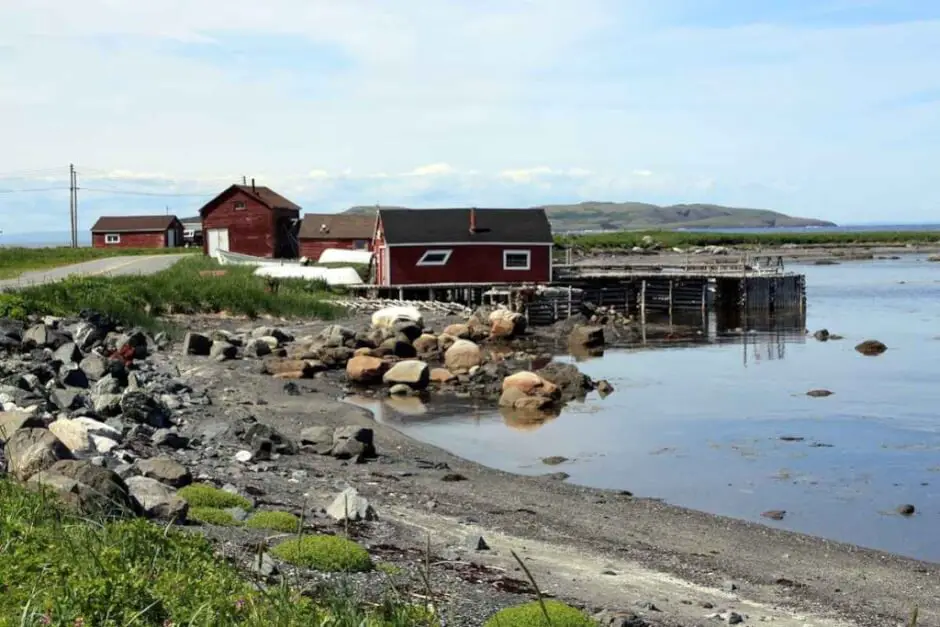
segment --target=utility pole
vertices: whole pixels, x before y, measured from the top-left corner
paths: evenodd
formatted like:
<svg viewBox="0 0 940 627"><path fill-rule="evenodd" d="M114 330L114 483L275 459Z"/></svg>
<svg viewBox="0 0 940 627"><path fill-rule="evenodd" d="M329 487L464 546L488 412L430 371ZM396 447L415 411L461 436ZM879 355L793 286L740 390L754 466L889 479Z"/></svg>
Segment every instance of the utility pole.
<svg viewBox="0 0 940 627"><path fill-rule="evenodd" d="M76 235L77 203L77 197L75 192L76 182L74 165L70 163L69 170L70 181L69 194L70 228L70 246L73 248L77 247Z"/></svg>

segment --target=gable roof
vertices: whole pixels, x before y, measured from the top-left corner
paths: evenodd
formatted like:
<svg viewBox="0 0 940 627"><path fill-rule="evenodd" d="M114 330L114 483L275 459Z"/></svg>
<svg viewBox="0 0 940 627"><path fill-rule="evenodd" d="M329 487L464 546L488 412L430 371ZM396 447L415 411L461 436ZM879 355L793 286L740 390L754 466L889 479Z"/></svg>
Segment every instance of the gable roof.
<svg viewBox="0 0 940 627"><path fill-rule="evenodd" d="M166 231L179 222L175 215L147 215L143 216L101 216L91 228L92 233L109 232L107 233L147 232Z"/></svg>
<svg viewBox="0 0 940 627"><path fill-rule="evenodd" d="M305 214L301 223L298 235L298 239L372 239L375 226L375 216L359 214Z"/></svg>
<svg viewBox="0 0 940 627"><path fill-rule="evenodd" d="M470 234L471 208L444 208L439 209L380 209L379 213L384 231L384 239L390 244L457 243L529 243L548 244L553 242L550 224L543 208L507 209L474 209L477 232Z"/></svg>
<svg viewBox="0 0 940 627"><path fill-rule="evenodd" d="M207 211L224 197L234 191L240 191L253 198L265 206L269 209L283 209L300 212L301 207L265 186L259 186L235 184L225 189L202 207L199 212L200 217L204 217Z"/></svg>

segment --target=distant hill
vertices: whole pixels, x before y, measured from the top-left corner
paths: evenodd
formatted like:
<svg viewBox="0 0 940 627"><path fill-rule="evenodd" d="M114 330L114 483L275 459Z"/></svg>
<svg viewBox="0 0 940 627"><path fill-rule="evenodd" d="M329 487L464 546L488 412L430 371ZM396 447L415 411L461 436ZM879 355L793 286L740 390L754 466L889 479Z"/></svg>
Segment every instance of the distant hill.
<svg viewBox="0 0 940 627"><path fill-rule="evenodd" d="M691 228L801 227L806 226L836 226L831 222L814 219L795 217L764 209L737 208L708 204L685 204L666 206L635 202L584 202L576 204L544 206L556 234L568 231L601 230L610 231L625 230ZM370 213L376 211L376 206L357 206L348 209L346 213Z"/></svg>

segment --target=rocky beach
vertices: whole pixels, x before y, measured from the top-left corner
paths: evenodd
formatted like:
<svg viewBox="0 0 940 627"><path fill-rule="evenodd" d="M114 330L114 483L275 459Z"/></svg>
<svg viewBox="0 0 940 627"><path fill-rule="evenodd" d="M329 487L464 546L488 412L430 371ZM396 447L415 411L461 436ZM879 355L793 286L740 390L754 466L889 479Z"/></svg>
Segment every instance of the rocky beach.
<svg viewBox="0 0 940 627"><path fill-rule="evenodd" d="M450 625L480 625L498 609L534 599L535 590L513 553L524 563L542 592L582 608L604 625L704 625L708 624L861 625L901 624L917 606L923 625L939 619L938 566L667 505L622 491L596 490L568 484L547 460L544 476L522 477L482 467L407 437L343 400L347 395L416 398L432 406L457 398L500 409L518 420L538 421L577 397L618 392L551 358L560 351L590 351L606 345L629 346L639 333L631 321L596 310L550 329L527 329L520 317L501 311L441 316L400 310L355 315L333 322L277 320L260 321L213 316L174 317L174 336L125 328L92 311L73 319L46 318L0 324L3 351L0 426L5 469L16 481L49 487L75 507L96 509L117 507L212 538L220 552L271 584L284 578L310 590L341 577L291 565L269 552L284 536L241 524L253 510L294 513L311 533L348 535L386 566L379 572L341 575L367 598L381 596L390 582L412 602L433 604ZM220 520L186 501L192 486L209 485L245 499L250 506L223 508Z"/></svg>

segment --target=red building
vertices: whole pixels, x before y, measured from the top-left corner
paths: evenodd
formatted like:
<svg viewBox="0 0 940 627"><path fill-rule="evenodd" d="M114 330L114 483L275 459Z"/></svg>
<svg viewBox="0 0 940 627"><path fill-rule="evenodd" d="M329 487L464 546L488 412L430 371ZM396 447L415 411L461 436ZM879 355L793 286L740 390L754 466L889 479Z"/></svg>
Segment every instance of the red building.
<svg viewBox="0 0 940 627"><path fill-rule="evenodd" d="M304 214L298 234L300 256L317 261L324 250L329 248L372 251L372 238L375 230L376 218L374 214Z"/></svg>
<svg viewBox="0 0 940 627"><path fill-rule="evenodd" d="M267 187L255 185L253 179L251 185L232 185L200 209L203 237L203 249L206 254L213 254L219 250L261 257L289 258L297 256L296 226L300 217L300 207Z"/></svg>
<svg viewBox="0 0 940 627"><path fill-rule="evenodd" d="M181 246L183 241L183 227L178 217L170 215L153 215L149 216L102 216L91 228L93 248L164 248Z"/></svg>
<svg viewBox="0 0 940 627"><path fill-rule="evenodd" d="M553 240L549 222L543 208L526 209L380 209L374 240L376 283L382 285L451 284L470 283L544 283L551 281Z"/></svg>

